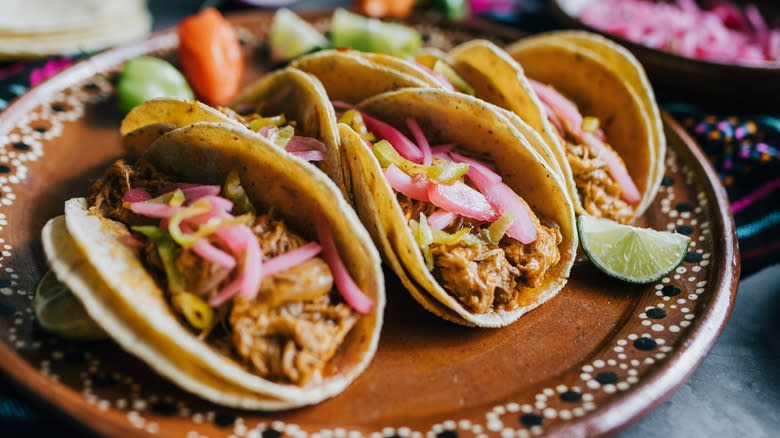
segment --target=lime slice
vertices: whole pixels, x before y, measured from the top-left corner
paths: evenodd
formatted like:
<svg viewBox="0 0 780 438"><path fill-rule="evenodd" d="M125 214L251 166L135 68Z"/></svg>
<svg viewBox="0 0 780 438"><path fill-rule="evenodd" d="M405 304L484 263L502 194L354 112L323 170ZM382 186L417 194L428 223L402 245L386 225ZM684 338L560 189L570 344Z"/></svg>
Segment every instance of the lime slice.
<svg viewBox="0 0 780 438"><path fill-rule="evenodd" d="M581 245L588 257L600 270L613 277L632 283L649 283L659 280L678 266L686 254L691 241L688 237L680 234L665 232L619 224L613 221L583 215L578 217L578 230Z"/></svg>
<svg viewBox="0 0 780 438"><path fill-rule="evenodd" d="M274 15L270 28L269 41L272 61L277 62L282 62L287 61L322 48L329 47L330 45L329 41L310 24L288 9L284 8L278 10Z"/></svg>
<svg viewBox="0 0 780 438"><path fill-rule="evenodd" d="M34 300L34 309L39 324L45 330L61 337L72 340L96 340L106 338L105 332L89 317L80 301L76 298L68 288L58 280L52 271L48 271L38 283Z"/></svg>
<svg viewBox="0 0 780 438"><path fill-rule="evenodd" d="M422 39L420 35L415 29L396 23L383 22L379 20L351 13L343 9L337 9L333 15L331 23L330 32L333 43L336 47L347 47L361 51L387 54L402 57L408 56L421 47Z"/></svg>

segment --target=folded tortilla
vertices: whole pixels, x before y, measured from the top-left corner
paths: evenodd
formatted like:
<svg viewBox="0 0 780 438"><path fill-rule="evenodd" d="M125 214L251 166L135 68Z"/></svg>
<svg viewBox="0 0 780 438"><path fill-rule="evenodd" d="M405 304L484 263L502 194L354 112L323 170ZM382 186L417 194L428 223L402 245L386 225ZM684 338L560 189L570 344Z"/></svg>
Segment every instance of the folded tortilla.
<svg viewBox="0 0 780 438"><path fill-rule="evenodd" d="M376 350L381 327L385 300L383 275L378 254L368 234L334 183L310 164L283 151L236 124L206 123L202 122L169 131L154 141L139 160L138 166L153 166L159 174L175 177L177 182L221 185L232 171L237 173L247 197L259 212L266 212L304 240L313 239L314 218L320 214L328 223L339 255L348 273L373 304L370 314L350 316L352 324L322 368L300 384L275 377L263 378L253 358L224 347L231 339L201 339L171 303L171 295L164 290L164 283L126 242L130 232L125 223L104 217L100 208L88 205L84 197L66 201L65 216L50 220L43 232L44 247L52 269L83 303L90 316L120 345L185 390L219 404L249 409L278 410L315 403L339 393L366 368ZM285 356L268 355L282 362L265 363L271 370L284 365L283 357L292 358L296 369L302 369L306 345L317 346L330 340L316 337L332 332L296 330L285 346ZM273 306L308 306L306 299L269 304L267 296L258 295L255 300L243 299L240 306L259 313L261 318L274 318L289 312ZM270 277L271 287L277 279L297 284L282 272ZM233 301L231 318L240 318L239 302ZM332 289L328 301L343 309ZM232 325L232 336L245 336ZM295 327L315 327L302 320ZM265 237L259 237L262 248Z"/></svg>
<svg viewBox="0 0 780 438"><path fill-rule="evenodd" d="M577 244L573 205L559 176L513 125L504 113L476 98L440 89L404 89L379 95L361 103L357 109L408 134L405 125L407 118L416 120L431 144L453 143L458 151L492 164L507 186L524 200L546 230L558 230L559 242L548 236L546 249L542 238L546 235L540 231L536 241L521 247L539 260L548 258L554 261L538 275L534 285L521 284L523 276L516 287L503 293L511 296L511 303L505 307L497 302L499 288L494 285L482 289L473 296L457 286L458 281L451 274L445 282L441 264L429 271L418 243L410 227L409 201L391 187L378 160L359 135L345 124L339 125L352 183L353 205L382 252L386 262L393 269L409 292L424 308L441 317L460 324L484 327L497 327L509 324L556 295L565 285L575 257ZM466 262L463 269L451 271L453 275L468 274L483 267L479 262L480 254ZM441 247L441 253L446 259L447 251L470 251L468 244L457 247ZM470 279L475 283L486 279L474 276Z"/></svg>
<svg viewBox="0 0 780 438"><path fill-rule="evenodd" d="M612 62L588 46L548 35L520 40L506 48L507 52L522 66L523 73L529 78L552 88L576 105L582 115L594 117L604 135L605 141L619 156L641 195L640 200L631 205L631 214L622 221L631 221L642 214L654 197L659 185L665 145L656 106L653 101L652 92L647 83L637 79L643 76L636 62L626 61L624 55L615 55ZM576 185L573 195L578 204L578 212L601 216L596 208L587 206L597 203L586 198L586 189L581 183ZM548 115L543 106L534 104L529 103L517 110L524 114ZM562 135L558 139L559 156L566 156L571 151ZM569 164L575 182L588 176L578 176L576 166ZM614 62L614 59L623 59L621 63Z"/></svg>

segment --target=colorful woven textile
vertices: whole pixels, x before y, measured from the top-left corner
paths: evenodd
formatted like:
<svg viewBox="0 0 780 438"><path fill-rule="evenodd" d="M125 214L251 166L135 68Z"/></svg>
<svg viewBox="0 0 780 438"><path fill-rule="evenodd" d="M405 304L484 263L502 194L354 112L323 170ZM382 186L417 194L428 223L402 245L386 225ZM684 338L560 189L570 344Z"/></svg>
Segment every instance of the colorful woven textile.
<svg viewBox="0 0 780 438"><path fill-rule="evenodd" d="M731 210L735 217L742 261L742 276L747 275L770 264L778 263L780 253L780 157L777 152L780 147L780 118L773 115L735 115L709 114L690 104L669 103L664 105L665 109L678 119L686 129L698 142L718 172L731 202Z"/></svg>

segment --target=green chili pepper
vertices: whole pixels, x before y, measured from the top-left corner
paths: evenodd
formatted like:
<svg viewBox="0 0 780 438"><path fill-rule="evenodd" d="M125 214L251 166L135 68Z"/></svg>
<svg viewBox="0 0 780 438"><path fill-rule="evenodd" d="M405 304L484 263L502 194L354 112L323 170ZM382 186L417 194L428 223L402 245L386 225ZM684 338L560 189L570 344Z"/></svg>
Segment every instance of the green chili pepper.
<svg viewBox="0 0 780 438"><path fill-rule="evenodd" d="M152 98L165 97L176 97L192 99L194 95L185 77L172 65L166 61L155 57L143 56L127 61L124 65L119 77L118 90L118 107L123 113L127 113L133 108Z"/></svg>
<svg viewBox="0 0 780 438"><path fill-rule="evenodd" d="M266 117L260 117L249 122L249 128L254 131L257 131L266 126L277 127L277 128L287 123L286 119L284 114L274 116Z"/></svg>
<svg viewBox="0 0 780 438"><path fill-rule="evenodd" d="M176 244L170 236L170 235L157 226L132 226L132 230L140 233L144 235L154 243L156 247L164 268L168 282L168 286L172 294L176 294L181 292L185 292L184 281L175 263L175 258Z"/></svg>
<svg viewBox="0 0 780 438"><path fill-rule="evenodd" d="M488 228L484 230L486 239L489 243L498 244L514 222L515 216L509 212L505 212L500 218L491 224Z"/></svg>
<svg viewBox="0 0 780 438"><path fill-rule="evenodd" d="M433 181L449 185L454 183L468 173L469 165L465 163L445 162L441 162L441 163L430 166L427 172L428 178Z"/></svg>
<svg viewBox="0 0 780 438"><path fill-rule="evenodd" d="M271 128L267 135L267 139L273 144L283 149L285 148L287 144L292 138L295 134L295 130L291 125L287 125L282 128Z"/></svg>
<svg viewBox="0 0 780 438"><path fill-rule="evenodd" d="M464 163L444 162L439 162L430 166L415 163L402 157L387 140L381 140L373 145L372 149L380 164L384 168L392 164L394 164L409 175L414 176L418 174L424 174L431 181L443 184L452 184L457 181L467 173L469 169L469 165Z"/></svg>
<svg viewBox="0 0 780 438"><path fill-rule="evenodd" d="M376 141L376 137L368 129L361 114L355 110L346 110L338 121L348 125L365 140L372 142Z"/></svg>
<svg viewBox="0 0 780 438"><path fill-rule="evenodd" d="M234 210L239 214L243 214L248 213L255 214L255 210L253 206L241 184L239 175L235 170L231 170L228 174L223 187L223 192L226 197L234 203Z"/></svg>

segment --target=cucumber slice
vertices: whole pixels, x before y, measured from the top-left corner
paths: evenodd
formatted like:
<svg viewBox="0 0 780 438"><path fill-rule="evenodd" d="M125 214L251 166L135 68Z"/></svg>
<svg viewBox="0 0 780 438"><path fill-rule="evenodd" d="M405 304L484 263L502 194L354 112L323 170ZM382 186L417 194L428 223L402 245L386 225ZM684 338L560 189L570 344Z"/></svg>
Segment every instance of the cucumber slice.
<svg viewBox="0 0 780 438"><path fill-rule="evenodd" d="M275 13L271 23L269 41L271 52L271 58L273 62L285 62L307 53L330 46L330 42L310 24L288 9L282 8Z"/></svg>
<svg viewBox="0 0 780 438"><path fill-rule="evenodd" d="M682 261L688 250L691 239L681 234L665 232L619 224L610 220L594 218L583 214L577 221L580 242L584 251L595 266L610 276L632 283L649 283L657 281L676 268Z"/></svg>
<svg viewBox="0 0 780 438"><path fill-rule="evenodd" d="M379 20L351 13L343 9L337 9L333 14L330 31L333 44L337 47L347 47L357 50L368 52L388 54L394 56L405 57L410 55L422 46L422 38L417 31L409 27L395 23L383 22Z"/></svg>

